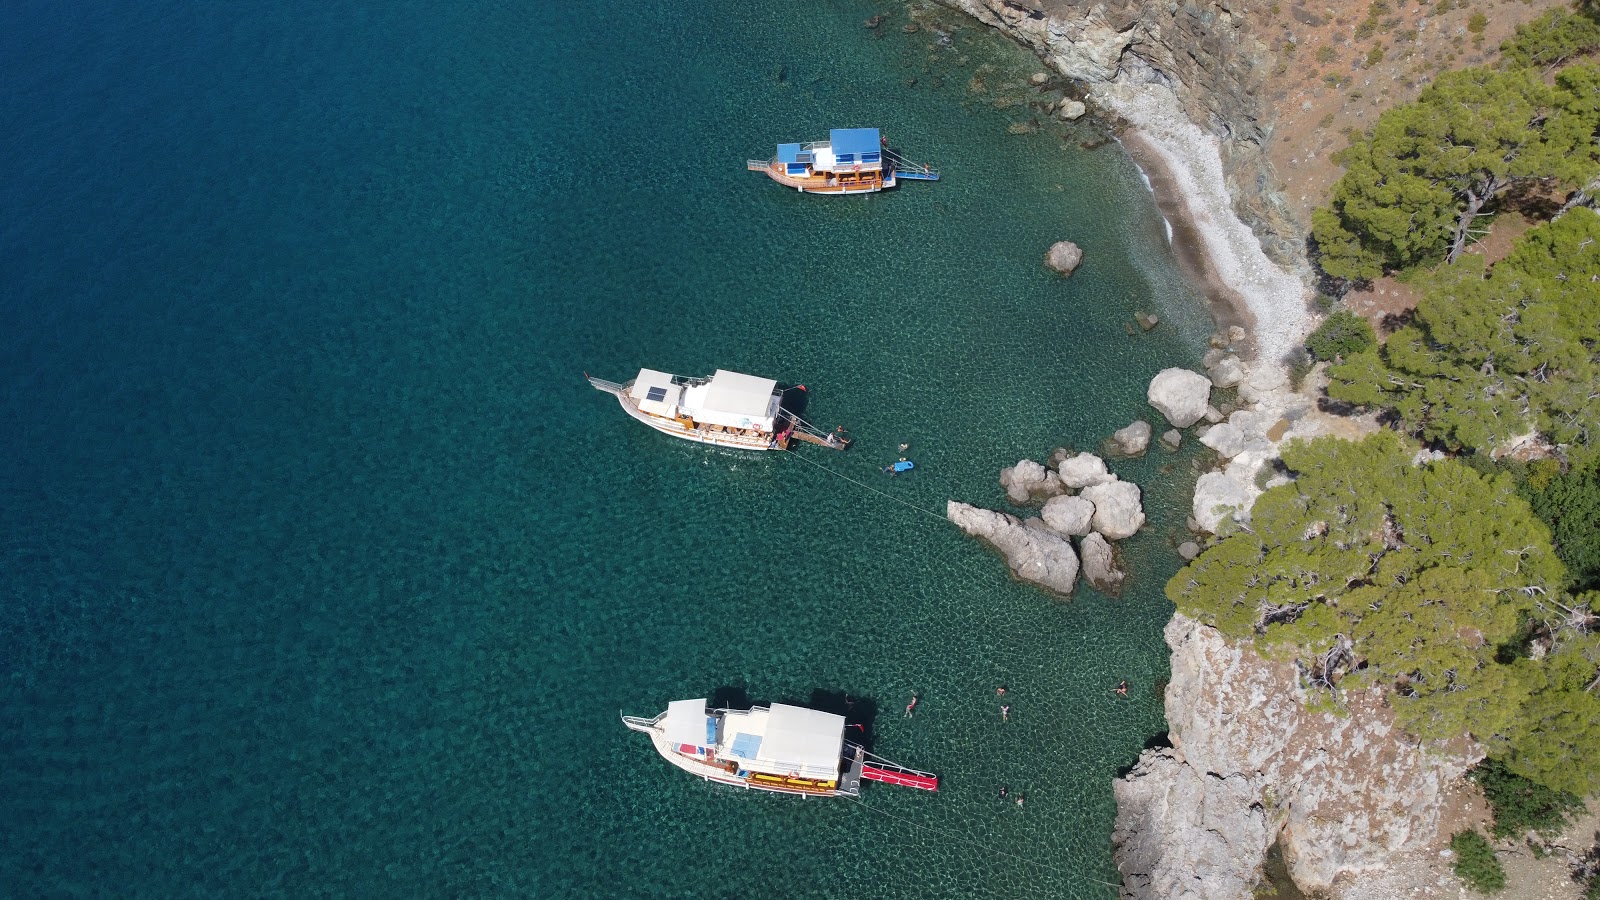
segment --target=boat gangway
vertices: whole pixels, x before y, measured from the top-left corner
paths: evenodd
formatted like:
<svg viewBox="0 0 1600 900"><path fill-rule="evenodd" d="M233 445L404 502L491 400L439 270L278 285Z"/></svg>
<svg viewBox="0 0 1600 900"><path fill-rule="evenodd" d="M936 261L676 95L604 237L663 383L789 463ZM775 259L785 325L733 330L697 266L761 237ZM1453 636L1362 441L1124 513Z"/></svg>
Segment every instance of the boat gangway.
<svg viewBox="0 0 1600 900"><path fill-rule="evenodd" d="M884 156L892 165L895 177L911 180L919 180L936 181L940 180L940 173L926 164L917 163L908 160L891 150L884 149Z"/></svg>
<svg viewBox="0 0 1600 900"><path fill-rule="evenodd" d="M869 753L864 753L871 760L861 762L859 775L860 779L904 786L935 792L938 790L938 776L931 773L905 767Z"/></svg>

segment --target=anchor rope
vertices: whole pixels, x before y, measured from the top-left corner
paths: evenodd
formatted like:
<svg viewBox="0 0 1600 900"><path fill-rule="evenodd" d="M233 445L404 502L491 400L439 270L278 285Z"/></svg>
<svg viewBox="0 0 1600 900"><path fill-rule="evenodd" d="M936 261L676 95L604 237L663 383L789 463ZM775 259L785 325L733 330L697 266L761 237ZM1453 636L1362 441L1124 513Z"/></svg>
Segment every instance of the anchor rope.
<svg viewBox="0 0 1600 900"><path fill-rule="evenodd" d="M983 843L960 833L919 822L867 804L858 797L844 795L857 804L867 809L909 825L962 841L989 852L1005 856L1041 867L1070 877L1120 890L1120 885L1082 874L1072 870L1036 858L1024 856Z"/></svg>
<svg viewBox="0 0 1600 900"><path fill-rule="evenodd" d="M946 517L934 511L877 489L865 483L809 459L790 449L786 454L806 463L859 486L871 492L938 519L946 522Z"/></svg>

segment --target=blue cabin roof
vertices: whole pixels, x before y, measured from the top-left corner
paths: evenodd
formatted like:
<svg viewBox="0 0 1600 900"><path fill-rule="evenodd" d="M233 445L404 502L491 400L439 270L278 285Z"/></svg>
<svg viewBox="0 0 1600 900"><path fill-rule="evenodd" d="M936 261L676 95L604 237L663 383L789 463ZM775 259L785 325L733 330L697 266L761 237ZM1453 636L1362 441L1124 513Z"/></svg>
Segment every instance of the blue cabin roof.
<svg viewBox="0 0 1600 900"><path fill-rule="evenodd" d="M833 129L830 133L830 142L831 148L836 157L866 153L878 153L881 148L880 130L876 128L855 128L853 129Z"/></svg>
<svg viewBox="0 0 1600 900"><path fill-rule="evenodd" d="M798 161L801 145L798 143L777 144L777 161L781 163L794 163Z"/></svg>

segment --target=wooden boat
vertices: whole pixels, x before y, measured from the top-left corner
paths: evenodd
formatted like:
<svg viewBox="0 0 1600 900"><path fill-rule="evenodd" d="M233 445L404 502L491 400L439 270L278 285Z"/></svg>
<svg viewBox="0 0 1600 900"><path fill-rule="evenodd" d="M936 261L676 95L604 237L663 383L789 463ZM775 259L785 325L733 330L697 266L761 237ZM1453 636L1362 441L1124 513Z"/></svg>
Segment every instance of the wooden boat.
<svg viewBox="0 0 1600 900"><path fill-rule="evenodd" d="M785 450L796 440L836 449L847 449L851 440L840 432L821 432L800 417L797 411L785 405L786 391L773 380L719 369L711 377L685 377L643 368L633 380L620 384L585 375L591 386L616 396L624 410L632 417L661 432L687 440L738 449L761 450ZM804 385L791 389L804 395Z"/></svg>
<svg viewBox="0 0 1600 900"><path fill-rule="evenodd" d="M866 751L862 746L844 739L846 723L842 716L806 708L780 704L743 710L707 709L705 698L670 702L666 711L652 718L621 716L628 729L649 735L658 753L673 765L709 781L750 789L804 796L859 796L863 779L938 791L938 776L900 766Z"/></svg>
<svg viewBox="0 0 1600 900"><path fill-rule="evenodd" d="M890 150L877 128L831 129L829 140L806 143L779 144L775 155L769 160L747 160L747 170L763 172L775 181L803 192L827 194L859 194L875 192L895 187L899 179L938 181L939 173L926 165L911 163Z"/></svg>

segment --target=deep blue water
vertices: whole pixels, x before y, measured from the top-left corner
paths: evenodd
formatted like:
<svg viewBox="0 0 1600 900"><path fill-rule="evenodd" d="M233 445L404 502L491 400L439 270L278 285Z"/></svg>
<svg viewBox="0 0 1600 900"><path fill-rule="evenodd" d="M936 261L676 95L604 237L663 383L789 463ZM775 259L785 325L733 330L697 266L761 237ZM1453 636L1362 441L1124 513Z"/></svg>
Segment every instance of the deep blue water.
<svg viewBox="0 0 1600 900"><path fill-rule="evenodd" d="M649 433L581 380L583 370L622 381L643 365L692 375L726 367L809 385L814 419L851 428L856 450L802 455L936 513L949 497L1001 507L997 469L1064 443L1088 448L1148 409L1143 387L1160 367L1195 362L1210 323L1172 265L1158 216L1131 163L1089 123L1008 133L1037 119L1027 55L951 14L906 36L903 7L845 0L793 8L722 1L575 7L530 1L60 4L15 0L0 6L0 882L6 896L1109 897L1112 777L1161 729L1162 627L1191 460L1158 452L1114 467L1143 486L1152 524L1124 548L1136 580L1119 599L1082 589L1066 603L1009 580L999 557L924 512L880 498L790 456L709 450ZM939 795L871 785L862 804L747 795L681 777L615 719L728 686L764 702L846 691L870 709L877 751L945 777ZM844 125L874 125L947 178L866 198L801 197L743 169L742 161ZM1085 247L1086 265L1069 281L1042 269L1042 250L1065 236ZM877 471L908 440L919 469L891 482ZM1164 317L1156 332L1128 333L1136 309ZM1000 725L994 685L1010 686L1014 721ZM994 799L1002 783L1030 798L1021 810ZM915 720L898 715L913 690L924 698ZM893 17L879 34L860 24L877 11Z"/></svg>

